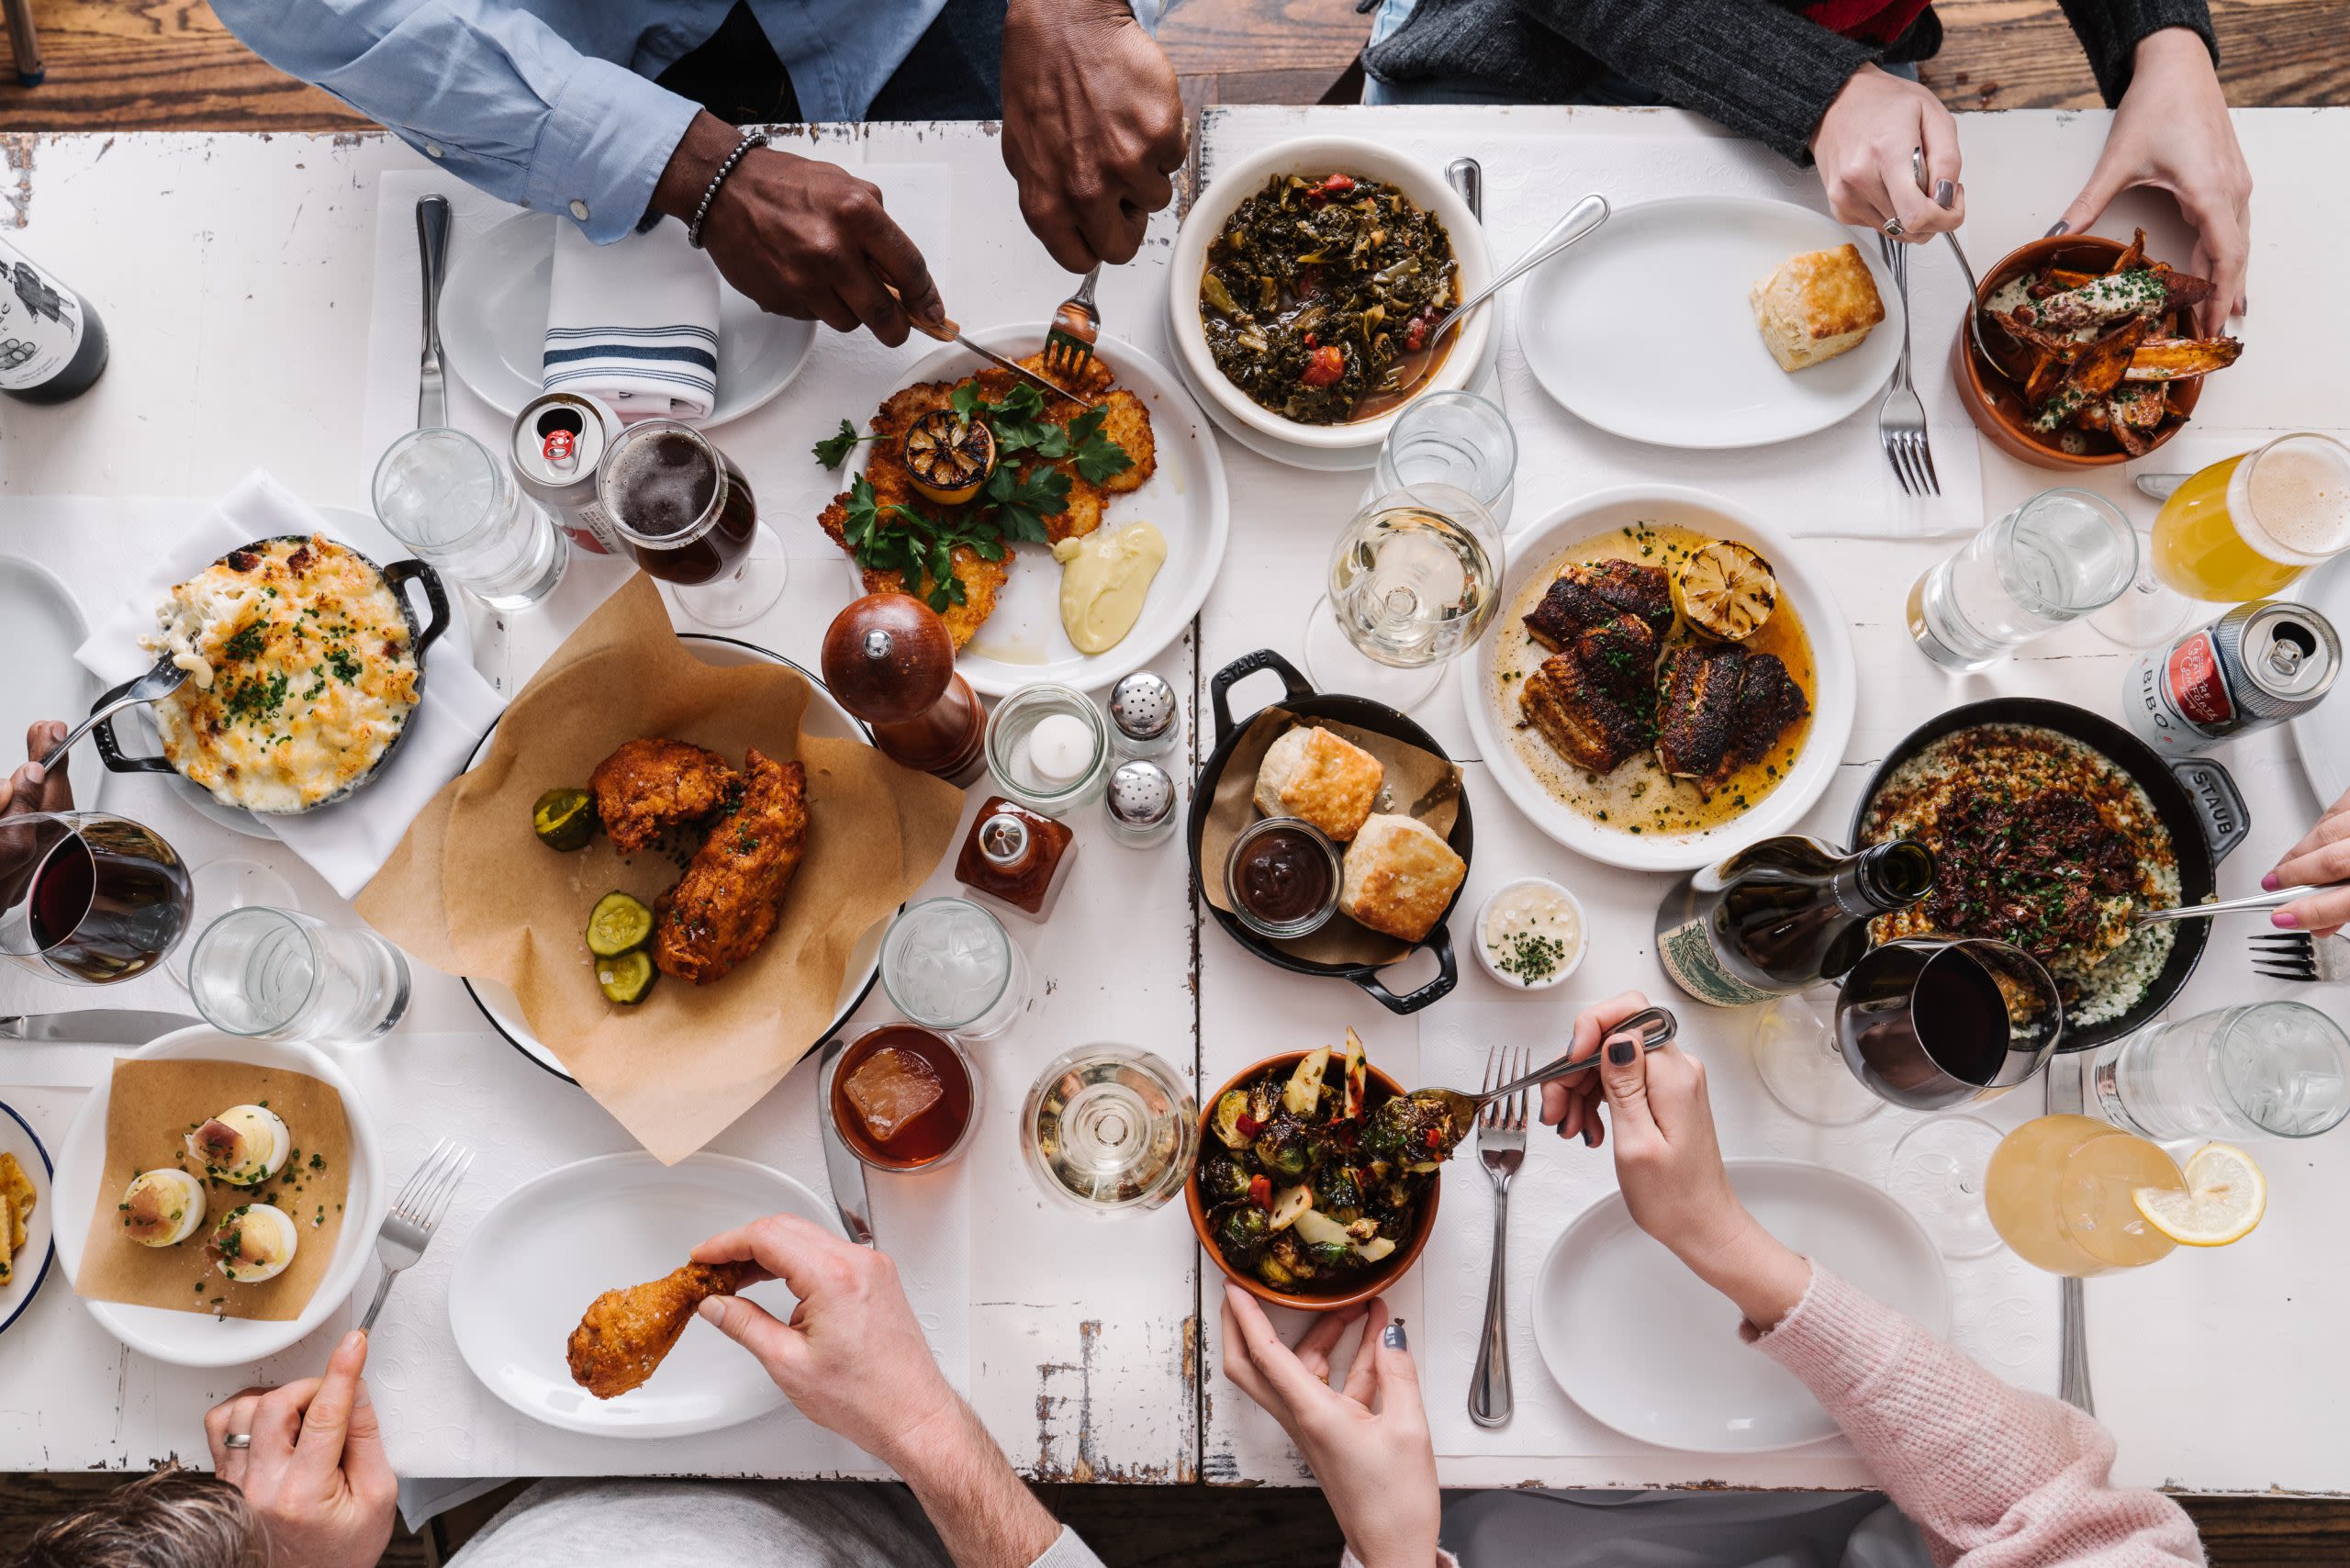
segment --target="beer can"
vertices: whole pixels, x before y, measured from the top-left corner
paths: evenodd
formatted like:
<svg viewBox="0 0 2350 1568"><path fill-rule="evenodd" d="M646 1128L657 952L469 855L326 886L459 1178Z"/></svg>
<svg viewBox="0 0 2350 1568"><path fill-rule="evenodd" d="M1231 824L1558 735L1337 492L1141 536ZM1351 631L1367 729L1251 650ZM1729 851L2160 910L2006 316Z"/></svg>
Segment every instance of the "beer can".
<svg viewBox="0 0 2350 1568"><path fill-rule="evenodd" d="M599 465L622 428L618 414L600 399L576 393L550 393L528 402L517 415L512 436L512 465L522 488L547 507L564 533L581 550L599 554L625 554L621 540L598 498Z"/></svg>
<svg viewBox="0 0 2350 1568"><path fill-rule="evenodd" d="M2342 659L2339 640L2328 619L2308 607L2282 600L2255 600L2233 607L2212 622L2141 655L2125 678L2123 705L2134 732L2156 750L2170 754L2199 753L2232 737L2267 727L2311 710L2330 690Z"/></svg>

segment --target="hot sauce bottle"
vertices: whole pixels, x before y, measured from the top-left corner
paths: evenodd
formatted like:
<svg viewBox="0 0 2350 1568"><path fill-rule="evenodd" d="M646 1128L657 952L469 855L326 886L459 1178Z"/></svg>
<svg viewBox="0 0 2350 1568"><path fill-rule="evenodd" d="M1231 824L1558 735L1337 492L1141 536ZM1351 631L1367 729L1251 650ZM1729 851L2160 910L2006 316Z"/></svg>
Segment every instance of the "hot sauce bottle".
<svg viewBox="0 0 2350 1568"><path fill-rule="evenodd" d="M1077 850L1073 831L1060 823L999 795L984 802L958 855L955 876L977 896L1033 922L1046 921L1067 879Z"/></svg>

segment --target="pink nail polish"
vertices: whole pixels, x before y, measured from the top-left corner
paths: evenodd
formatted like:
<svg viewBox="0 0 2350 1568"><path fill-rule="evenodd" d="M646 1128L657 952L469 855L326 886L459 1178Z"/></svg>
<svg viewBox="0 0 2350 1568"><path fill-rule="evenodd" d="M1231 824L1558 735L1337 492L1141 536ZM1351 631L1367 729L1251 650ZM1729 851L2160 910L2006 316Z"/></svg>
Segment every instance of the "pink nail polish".
<svg viewBox="0 0 2350 1568"><path fill-rule="evenodd" d="M2260 882L2264 890L2276 891L2282 886L2278 874L2273 871L2265 875Z"/></svg>
<svg viewBox="0 0 2350 1568"><path fill-rule="evenodd" d="M2272 913L2272 924L2277 926L2288 929L2298 928L2300 924L2300 916L2289 910L2278 910Z"/></svg>

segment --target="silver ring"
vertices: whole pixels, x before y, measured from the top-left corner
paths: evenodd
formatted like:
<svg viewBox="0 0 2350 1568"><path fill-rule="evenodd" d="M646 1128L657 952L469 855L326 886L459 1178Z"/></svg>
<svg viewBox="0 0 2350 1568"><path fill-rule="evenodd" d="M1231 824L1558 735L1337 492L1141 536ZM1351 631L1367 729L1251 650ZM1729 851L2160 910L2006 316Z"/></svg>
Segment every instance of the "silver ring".
<svg viewBox="0 0 2350 1568"><path fill-rule="evenodd" d="M223 1449L228 1450L246 1450L250 1448L252 1439L250 1433L229 1433L223 1438Z"/></svg>
<svg viewBox="0 0 2350 1568"><path fill-rule="evenodd" d="M1906 235L1906 229L1897 216L1886 219L1882 228L1885 234L1891 238L1899 239Z"/></svg>

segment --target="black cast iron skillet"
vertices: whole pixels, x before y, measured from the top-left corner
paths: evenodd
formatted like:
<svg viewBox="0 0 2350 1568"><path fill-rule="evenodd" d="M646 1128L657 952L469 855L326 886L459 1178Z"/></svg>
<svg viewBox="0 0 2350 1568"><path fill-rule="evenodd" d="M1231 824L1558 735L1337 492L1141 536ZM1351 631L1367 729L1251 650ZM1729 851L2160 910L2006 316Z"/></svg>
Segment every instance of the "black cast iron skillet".
<svg viewBox="0 0 2350 1568"><path fill-rule="evenodd" d="M1419 946L1437 955L1440 974L1416 990L1399 996L1378 980L1379 965L1323 963L1298 958L1248 929L1237 916L1206 902L1200 847L1209 805L1247 720L1234 722L1227 693L1241 679L1262 669L1277 672L1286 688L1282 706L1302 717L1331 720L1383 734L1443 756L1445 751L1428 733L1401 711L1362 697L1316 693L1309 682L1279 654L1266 648L1236 659L1211 678L1210 689L1215 729L1215 749L1203 765L1194 782L1187 828L1192 874L1204 907L1233 939L1265 961L1294 972L1351 980L1393 1013L1408 1015L1450 992L1458 985L1458 966L1447 923L1461 893L1458 888L1441 918ZM1463 791L1449 843L1465 862L1472 858L1473 836L1469 800Z"/></svg>
<svg viewBox="0 0 2350 1568"><path fill-rule="evenodd" d="M453 610L438 572L420 559L407 559L383 566L341 541L333 542L372 568L398 603L411 639L411 652L417 662L417 694L420 704L424 691L426 650L449 626ZM99 722L91 732L103 765L115 773L178 773L165 757L127 756L114 730L118 713ZM408 732L413 708L365 772L335 792L296 812L255 814L293 815L344 801L375 778ZM405 590L411 580L421 586L433 614L430 623L420 627L415 610ZM137 678L107 690L93 705L94 711L121 698ZM303 541L309 535L291 534L256 540L239 549L254 550L278 540Z"/></svg>
<svg viewBox="0 0 2350 1568"><path fill-rule="evenodd" d="M2144 790L2175 846L2182 905L2202 902L2215 892L2217 865L2248 835L2250 817L2232 778L2218 763L2199 756L2173 763L2162 757L2122 726L2071 704L2041 699L2000 698L1968 704L1943 713L1910 733L1883 759L1863 790L1853 819L1852 840L1859 845L1869 809L1893 771L1929 745L1954 732L1986 724L2036 726L2065 734L2101 754ZM2186 985L2209 942L2210 921L2177 922L2169 958L2138 1002L2122 1014L2100 1023L2076 1026L2068 1017L2058 1050L2065 1053L2090 1049L2134 1032L2161 1013Z"/></svg>

